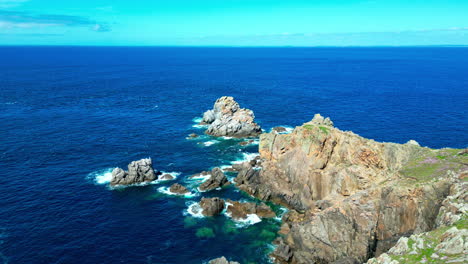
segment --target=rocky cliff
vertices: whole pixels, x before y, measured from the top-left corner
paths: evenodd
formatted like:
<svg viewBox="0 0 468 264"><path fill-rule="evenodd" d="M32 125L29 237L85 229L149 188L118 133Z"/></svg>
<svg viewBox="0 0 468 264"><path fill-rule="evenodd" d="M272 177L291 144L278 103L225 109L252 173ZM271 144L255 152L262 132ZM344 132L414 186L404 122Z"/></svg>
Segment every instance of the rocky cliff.
<svg viewBox="0 0 468 264"><path fill-rule="evenodd" d="M406 144L382 143L361 137L351 132L342 131L334 127L330 119L316 114L313 120L295 129L291 134L279 134L275 131L260 135L260 160L244 164L235 181L239 188L261 199L281 204L289 208L290 212L283 218L284 222L277 248L273 255L277 263L361 263L390 249L400 237L432 230L436 225L436 220L441 206L455 180L468 170L468 156L458 150L448 149L435 150L421 147L413 140Z"/></svg>

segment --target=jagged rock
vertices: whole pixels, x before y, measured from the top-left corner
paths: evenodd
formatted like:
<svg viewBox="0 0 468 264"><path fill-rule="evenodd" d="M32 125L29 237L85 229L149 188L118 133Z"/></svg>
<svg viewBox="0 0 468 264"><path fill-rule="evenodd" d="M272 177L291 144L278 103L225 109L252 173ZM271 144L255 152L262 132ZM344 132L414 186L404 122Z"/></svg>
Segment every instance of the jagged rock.
<svg viewBox="0 0 468 264"><path fill-rule="evenodd" d="M285 244L281 241L279 241L277 246L273 254L272 255L274 259L278 262L283 263L289 263L289 262L291 259L293 254L289 246Z"/></svg>
<svg viewBox="0 0 468 264"><path fill-rule="evenodd" d="M396 255L402 255L407 253L409 249L408 244L408 239L407 237L403 237L399 239L395 246L392 247L388 252L388 253Z"/></svg>
<svg viewBox="0 0 468 264"><path fill-rule="evenodd" d="M330 119L329 117L325 118L319 114L315 114L313 118L310 122L309 122L304 125L311 124L317 125L328 126L333 127L334 125L334 124Z"/></svg>
<svg viewBox="0 0 468 264"><path fill-rule="evenodd" d="M170 174L166 174L168 173L164 174L158 177L160 178L157 179L162 180L166 181L175 179L175 177Z"/></svg>
<svg viewBox="0 0 468 264"><path fill-rule="evenodd" d="M385 252L384 254L382 254L377 258L373 258L368 261L367 264L398 264L401 263L396 260L392 260L389 255L388 256Z"/></svg>
<svg viewBox="0 0 468 264"><path fill-rule="evenodd" d="M257 167L244 163L234 181L240 189L262 200L269 201L286 206L291 211L282 218L288 225L289 230L280 240L291 249L292 256L288 263L363 263L372 255L378 256L392 247L400 237L431 230L434 226L442 202L448 194L455 177L450 177L448 171L453 170L452 174L461 175L466 162L460 164L460 157L451 151L433 150L409 144L382 143L363 138L351 132L342 131L334 127L330 119L316 114L313 120L295 129L291 134L266 133L261 135L259 149L261 161Z"/></svg>
<svg viewBox="0 0 468 264"><path fill-rule="evenodd" d="M456 227L452 227L443 234L441 243L435 248L435 251L440 254L446 254L450 255L461 254L468 254L468 229L462 229L460 230Z"/></svg>
<svg viewBox="0 0 468 264"><path fill-rule="evenodd" d="M214 198L202 198L199 204L202 209L202 214L206 216L214 216L218 215L224 210L225 206L225 202L224 200L217 197L212 197Z"/></svg>
<svg viewBox="0 0 468 264"><path fill-rule="evenodd" d="M284 127L276 127L272 128L272 131L274 131L278 133L286 132L288 130Z"/></svg>
<svg viewBox="0 0 468 264"><path fill-rule="evenodd" d="M155 173L155 172L152 166L152 161L149 157L148 159L143 159L136 161L131 162L128 166L128 171L125 171L119 168L115 168L112 173L112 178L110 183L112 186L119 185L127 185L154 181L159 173Z"/></svg>
<svg viewBox="0 0 468 264"><path fill-rule="evenodd" d="M169 191L173 193L180 194L190 193L189 192L189 190L184 186L177 183L176 183L172 185L171 184Z"/></svg>
<svg viewBox="0 0 468 264"><path fill-rule="evenodd" d="M212 190L226 185L229 183L226 176L220 168L214 168L211 172L210 174L210 178L208 179L199 186L199 190L204 192Z"/></svg>
<svg viewBox="0 0 468 264"><path fill-rule="evenodd" d="M228 261L224 256L216 259L214 259L208 262L210 264L241 264L238 262L232 261Z"/></svg>
<svg viewBox="0 0 468 264"><path fill-rule="evenodd" d="M239 104L235 101L233 97L229 97L223 96L216 101L212 110L206 111L203 115L203 123L209 124L206 134L217 136L244 137L258 136L261 132L261 127L254 122L254 115L252 111L248 109L240 108Z"/></svg>
<svg viewBox="0 0 468 264"><path fill-rule="evenodd" d="M464 215L468 215L468 182L460 182L451 186L450 190L449 195L443 202L436 220L436 227L449 226L460 220Z"/></svg>
<svg viewBox="0 0 468 264"><path fill-rule="evenodd" d="M263 203L259 204L246 202L240 202L236 201L228 200L227 213L230 214L233 219L246 219L249 214L255 214L261 218L271 218L277 215L272 211L270 207Z"/></svg>

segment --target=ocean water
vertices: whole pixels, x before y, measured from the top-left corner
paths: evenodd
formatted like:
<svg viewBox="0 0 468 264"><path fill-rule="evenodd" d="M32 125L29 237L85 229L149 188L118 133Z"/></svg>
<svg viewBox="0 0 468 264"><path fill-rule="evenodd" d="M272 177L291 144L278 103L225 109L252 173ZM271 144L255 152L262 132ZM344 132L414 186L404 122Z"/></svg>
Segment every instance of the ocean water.
<svg viewBox="0 0 468 264"><path fill-rule="evenodd" d="M232 95L244 107L254 110L257 120L265 130L278 125L296 126L308 121L317 113L330 117L337 127L380 141L405 142L411 139L431 148L452 147L465 148L468 142L468 48L166 48L94 47L0 47L0 263L201 263L223 255L241 262L265 263L280 222L274 219L248 223L238 223L225 216L209 219L190 215L186 209L203 196L217 196L239 200L252 200L232 187L208 193L196 193L196 183L187 179L189 175L244 159L258 152L256 144L242 147L237 140L203 137L193 140L185 139L189 133L203 134L203 128L196 127L194 121L222 95ZM155 169L178 173L176 181L111 190L106 184L111 168L125 167L129 162L151 156ZM186 197L169 196L163 190L174 182L181 182L192 187L193 195Z"/></svg>

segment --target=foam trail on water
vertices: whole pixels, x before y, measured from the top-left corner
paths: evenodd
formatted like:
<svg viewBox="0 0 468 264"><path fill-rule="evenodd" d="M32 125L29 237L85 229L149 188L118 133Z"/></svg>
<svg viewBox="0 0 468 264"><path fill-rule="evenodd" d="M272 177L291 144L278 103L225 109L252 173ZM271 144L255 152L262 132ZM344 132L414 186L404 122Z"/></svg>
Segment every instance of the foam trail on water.
<svg viewBox="0 0 468 264"><path fill-rule="evenodd" d="M89 174L88 177L92 179L97 184L101 185L110 183L110 182L112 179L112 172L114 168L107 168L109 169L100 170Z"/></svg>
<svg viewBox="0 0 468 264"><path fill-rule="evenodd" d="M209 146L219 143L219 141L217 140L209 140L211 141L204 142L203 145L205 146Z"/></svg>
<svg viewBox="0 0 468 264"><path fill-rule="evenodd" d="M200 125L199 123L203 121L203 118L199 117L196 117L191 120L196 124L192 125L192 127L200 129L208 127L208 125Z"/></svg>
<svg viewBox="0 0 468 264"><path fill-rule="evenodd" d="M184 194L180 194L171 192L169 187L161 187L157 189L159 192L168 195L175 196L179 196L187 198L192 198L198 195L190 192Z"/></svg>
<svg viewBox="0 0 468 264"><path fill-rule="evenodd" d="M193 217L197 218L201 218L205 217L202 213L203 210L197 202L193 202L193 201L187 203L188 207L183 213L185 215L190 215Z"/></svg>
<svg viewBox="0 0 468 264"><path fill-rule="evenodd" d="M240 164L244 162L246 162L252 160L256 157L259 156L259 153L243 153L242 156L243 157L231 162L231 164Z"/></svg>

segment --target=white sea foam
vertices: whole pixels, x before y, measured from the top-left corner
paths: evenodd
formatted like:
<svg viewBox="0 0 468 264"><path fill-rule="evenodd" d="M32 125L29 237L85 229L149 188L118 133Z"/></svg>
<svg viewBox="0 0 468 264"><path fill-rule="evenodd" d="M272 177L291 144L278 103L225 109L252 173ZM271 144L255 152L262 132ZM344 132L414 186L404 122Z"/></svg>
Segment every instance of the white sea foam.
<svg viewBox="0 0 468 264"><path fill-rule="evenodd" d="M200 125L200 122L204 121L203 120L203 118L199 117L195 117L197 118L193 118L192 121L196 124L192 125L192 127L200 129L205 128L209 127L207 126L209 125Z"/></svg>
<svg viewBox="0 0 468 264"><path fill-rule="evenodd" d="M274 219L278 221L282 221L282 216L283 218L284 214L288 212L288 209L284 207L280 207L279 210L281 211Z"/></svg>
<svg viewBox="0 0 468 264"><path fill-rule="evenodd" d="M231 164L239 164L252 160L260 154L258 153L242 153L242 158L240 158L236 160L231 162Z"/></svg>
<svg viewBox="0 0 468 264"><path fill-rule="evenodd" d="M210 140L203 143L204 146L210 146L218 143L221 141L215 140Z"/></svg>
<svg viewBox="0 0 468 264"><path fill-rule="evenodd" d="M287 130L283 132L276 132L279 134L290 134L294 129L293 127L287 126L279 126L284 128ZM274 131L272 129L271 128L270 132Z"/></svg>
<svg viewBox="0 0 468 264"><path fill-rule="evenodd" d="M192 180L201 181L203 182L207 180L211 177L211 174L208 174L204 175L200 174L200 175L193 176L189 178L188 179L188 180Z"/></svg>
<svg viewBox="0 0 468 264"><path fill-rule="evenodd" d="M115 168L107 168L109 169L100 170L89 174L88 177L92 179L96 184L102 185L106 185L110 183L112 179L112 172ZM169 174L173 176L175 180L181 173L179 172L162 172L162 175L158 176L158 179L155 180L151 182L147 182L129 185L123 186L122 185L114 186L114 188L122 188L132 186L144 186L150 184L158 184L161 182L169 181L168 180L160 179L161 176L165 174Z"/></svg>
<svg viewBox="0 0 468 264"><path fill-rule="evenodd" d="M174 178L172 179L171 180L174 180L182 173L178 172L161 172L162 174L157 177L159 178L151 183L157 183L167 181L171 181L166 179L162 179L162 176L166 174L168 174L172 176Z"/></svg>
<svg viewBox="0 0 468 264"><path fill-rule="evenodd" d="M203 209L200 206L198 202L192 202L194 201L186 203L188 207L183 213L185 215L191 215L192 217L199 218L203 218L204 216L202 213Z"/></svg>
<svg viewBox="0 0 468 264"><path fill-rule="evenodd" d="M88 177L92 179L96 184L100 184L101 185L110 183L110 182L112 179L112 172L114 168L107 168L109 169L100 170L89 174Z"/></svg>
<svg viewBox="0 0 468 264"><path fill-rule="evenodd" d="M243 219L236 219L232 218L232 216L231 212L227 211L227 209L228 207L233 205L232 203L226 202L225 203L225 208L222 213L223 214L227 217L231 218L234 221L236 226L240 228L247 227L245 226L253 225L262 221L260 217L258 215L254 214L247 214L247 217Z"/></svg>
<svg viewBox="0 0 468 264"><path fill-rule="evenodd" d="M170 187L161 187L157 189L159 192L168 195L175 196L179 196L187 198L192 198L198 195L198 194L190 192L189 193L181 194L175 193L170 191Z"/></svg>

